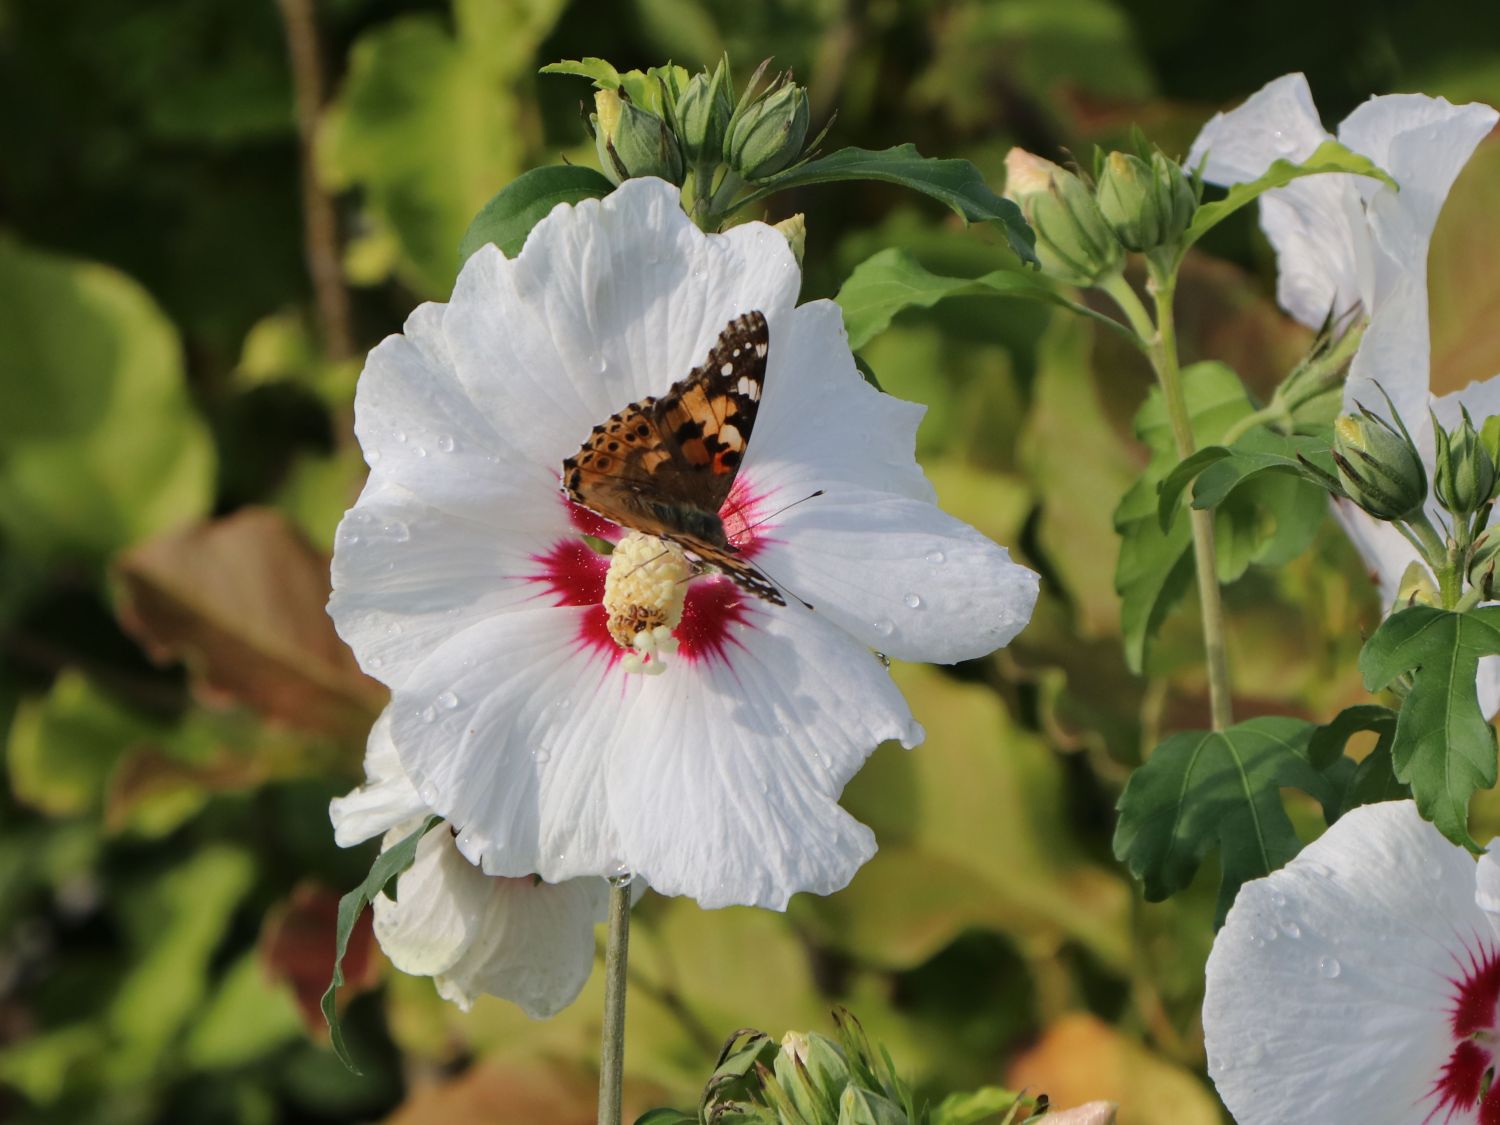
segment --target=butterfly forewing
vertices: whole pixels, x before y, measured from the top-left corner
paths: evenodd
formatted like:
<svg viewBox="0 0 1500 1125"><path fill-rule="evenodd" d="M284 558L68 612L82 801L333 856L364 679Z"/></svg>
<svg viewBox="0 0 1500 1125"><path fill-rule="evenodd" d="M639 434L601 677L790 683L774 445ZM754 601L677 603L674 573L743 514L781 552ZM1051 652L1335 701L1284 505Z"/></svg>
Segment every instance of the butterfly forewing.
<svg viewBox="0 0 1500 1125"><path fill-rule="evenodd" d="M594 429L577 454L563 462L563 485L570 499L623 526L673 540L728 573L744 590L777 604L784 604L774 585L728 543L718 513L730 491L753 430L763 386L769 342L768 324L761 312L750 312L733 320L720 335L704 363L662 395L631 404Z"/></svg>

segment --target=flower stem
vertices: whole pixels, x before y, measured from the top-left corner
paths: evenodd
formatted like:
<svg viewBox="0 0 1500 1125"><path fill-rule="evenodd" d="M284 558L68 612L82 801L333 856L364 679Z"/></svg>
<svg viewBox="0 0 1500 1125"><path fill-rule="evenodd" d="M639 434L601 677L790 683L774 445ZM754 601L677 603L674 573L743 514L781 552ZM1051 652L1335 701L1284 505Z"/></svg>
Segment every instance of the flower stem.
<svg viewBox="0 0 1500 1125"><path fill-rule="evenodd" d="M600 1063L600 1078L597 1125L620 1125L622 1112L622 1090L630 912L631 902L630 875L610 878L605 963L605 995Z"/></svg>
<svg viewBox="0 0 1500 1125"><path fill-rule="evenodd" d="M1155 301L1155 323L1124 277L1119 275L1100 285L1117 303L1131 325L1145 343L1164 398L1179 459L1183 461L1196 451L1181 376L1176 344L1174 311L1175 275L1162 275L1153 269L1149 287ZM1222 731L1233 723L1223 604L1217 573L1214 539L1214 512L1195 508L1189 514L1200 603L1212 727Z"/></svg>

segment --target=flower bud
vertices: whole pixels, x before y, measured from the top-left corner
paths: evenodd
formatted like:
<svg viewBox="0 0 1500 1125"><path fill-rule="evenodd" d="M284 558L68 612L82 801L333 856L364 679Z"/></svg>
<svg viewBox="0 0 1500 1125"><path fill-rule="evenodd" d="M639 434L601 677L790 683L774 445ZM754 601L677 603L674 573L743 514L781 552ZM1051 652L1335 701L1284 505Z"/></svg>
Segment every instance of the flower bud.
<svg viewBox="0 0 1500 1125"><path fill-rule="evenodd" d="M684 176L683 158L679 143L664 119L637 106L617 90L607 89L595 93L596 112L592 118L598 155L605 175L616 184L626 178L654 176L680 185Z"/></svg>
<svg viewBox="0 0 1500 1125"><path fill-rule="evenodd" d="M838 1044L825 1036L814 1033L789 1032L783 1037L774 1066L775 1078L801 1117L808 1122L834 1121L840 1095L851 1079L849 1062Z"/></svg>
<svg viewBox="0 0 1500 1125"><path fill-rule="evenodd" d="M1332 452L1341 482L1350 498L1371 516L1386 521L1402 520L1420 511L1427 497L1427 476L1418 452L1408 436L1368 410L1358 415L1343 415L1335 421Z"/></svg>
<svg viewBox="0 0 1500 1125"><path fill-rule="evenodd" d="M1434 488L1439 501L1448 512L1460 517L1470 516L1494 498L1496 482L1496 465L1465 409L1460 425L1450 432L1434 422L1437 449L1434 474Z"/></svg>
<svg viewBox="0 0 1500 1125"><path fill-rule="evenodd" d="M1097 200L1104 219L1126 249L1139 252L1148 251L1177 240L1189 224L1197 205L1194 189L1180 166L1159 152L1154 152L1149 163L1137 156L1117 151L1108 155L1097 189Z"/></svg>
<svg viewBox="0 0 1500 1125"><path fill-rule="evenodd" d="M1123 248L1106 223L1090 188L1076 175L1055 164L1019 148L1012 148L1006 157L1007 177L1005 195L1019 206L1036 235L1036 251L1044 273L1070 284L1090 285L1121 268Z"/></svg>
<svg viewBox="0 0 1500 1125"><path fill-rule="evenodd" d="M711 76L706 70L692 78L676 103L678 134L685 160L689 167L711 169L723 159L729 124L734 112L734 106L727 64L722 61Z"/></svg>
<svg viewBox="0 0 1500 1125"><path fill-rule="evenodd" d="M747 182L764 179L784 169L800 155L806 138L810 117L810 107L806 89L786 79L740 108L729 123L725 151L727 161Z"/></svg>
<svg viewBox="0 0 1500 1125"><path fill-rule="evenodd" d="M1416 605L1441 606L1441 596L1434 579L1424 563L1414 559L1404 571L1400 580L1393 609L1401 609Z"/></svg>
<svg viewBox="0 0 1500 1125"><path fill-rule="evenodd" d="M806 238L805 216L801 213L797 213L792 216L775 224L774 229L780 231L786 239L790 248L799 267L803 264Z"/></svg>
<svg viewBox="0 0 1500 1125"><path fill-rule="evenodd" d="M1470 584L1479 588L1484 601L1496 600L1494 592L1500 585L1496 578L1497 564L1500 564L1500 533L1485 531L1477 538L1469 559L1467 574ZM1431 604L1438 604L1435 599Z"/></svg>

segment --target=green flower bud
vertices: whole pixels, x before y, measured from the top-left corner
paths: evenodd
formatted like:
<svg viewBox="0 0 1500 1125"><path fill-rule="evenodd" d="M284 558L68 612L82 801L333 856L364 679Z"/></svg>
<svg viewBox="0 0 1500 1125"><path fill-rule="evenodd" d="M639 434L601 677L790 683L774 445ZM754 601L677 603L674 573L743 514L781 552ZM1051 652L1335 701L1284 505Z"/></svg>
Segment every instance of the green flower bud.
<svg viewBox="0 0 1500 1125"><path fill-rule="evenodd" d="M1370 515L1385 521L1405 519L1420 511L1427 498L1427 475L1418 452L1406 433L1398 430L1382 418L1362 408L1361 415L1344 415L1335 420L1332 452L1342 484L1351 499Z"/></svg>
<svg viewBox="0 0 1500 1125"><path fill-rule="evenodd" d="M663 118L638 106L615 90L600 90L595 93L596 113L591 116L599 159L605 175L616 184L627 178L654 176L680 185L684 177L683 157L679 143Z"/></svg>
<svg viewBox="0 0 1500 1125"><path fill-rule="evenodd" d="M1500 588L1500 583L1497 579L1497 567L1500 563L1500 534L1486 530L1478 536L1471 552L1467 572L1469 582L1480 589L1484 601L1496 600L1496 590Z"/></svg>
<svg viewBox="0 0 1500 1125"><path fill-rule="evenodd" d="M1496 465L1465 409L1460 425L1450 433L1434 421L1437 448L1434 476L1434 488L1438 499L1445 509L1458 517L1468 517L1495 498Z"/></svg>
<svg viewBox="0 0 1500 1125"><path fill-rule="evenodd" d="M1137 156L1116 151L1107 158L1097 189L1097 200L1103 217L1125 248L1132 251L1145 252L1176 241L1187 227L1197 206L1194 189L1181 167L1158 151L1153 153L1149 163Z"/></svg>
<svg viewBox="0 0 1500 1125"><path fill-rule="evenodd" d="M1406 608L1414 605L1441 606L1440 592L1430 572L1424 563L1413 559L1404 572L1399 583L1394 609Z"/></svg>
<svg viewBox="0 0 1500 1125"><path fill-rule="evenodd" d="M850 1066L840 1046L827 1037L814 1033L789 1032L783 1037L774 1067L775 1077L803 1119L809 1122L835 1122L841 1094L850 1081Z"/></svg>
<svg viewBox="0 0 1500 1125"><path fill-rule="evenodd" d="M1077 176L1055 164L1019 148L1012 148L1006 157L1007 177L1005 195L1019 206L1036 235L1036 251L1044 273L1070 284L1088 286L1119 270L1124 256L1123 247L1109 228L1089 187Z"/></svg>
<svg viewBox="0 0 1500 1125"><path fill-rule="evenodd" d="M810 108L806 89L785 79L739 109L729 124L725 150L726 161L748 182L764 179L784 169L801 154L809 126Z"/></svg>
<svg viewBox="0 0 1500 1125"><path fill-rule="evenodd" d="M899 1106L880 1095L855 1086L847 1086L840 1100L837 1125L910 1125L904 1111Z"/></svg>
<svg viewBox="0 0 1500 1125"><path fill-rule="evenodd" d="M712 75L705 71L693 77L675 104L678 132L684 157L690 167L711 169L723 159L724 148L734 107L727 64L722 61Z"/></svg>

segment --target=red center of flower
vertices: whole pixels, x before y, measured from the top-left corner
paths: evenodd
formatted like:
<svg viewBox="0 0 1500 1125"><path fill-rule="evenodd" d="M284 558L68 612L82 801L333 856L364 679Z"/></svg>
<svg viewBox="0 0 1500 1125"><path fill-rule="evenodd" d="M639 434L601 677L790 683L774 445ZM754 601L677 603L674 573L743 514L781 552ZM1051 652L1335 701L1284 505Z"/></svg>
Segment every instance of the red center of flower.
<svg viewBox="0 0 1500 1125"><path fill-rule="evenodd" d="M608 631L608 614L603 603L609 559L589 546L582 537L558 539L547 552L531 556L538 569L524 577L542 587L538 596L550 596L556 606L589 607L578 629L578 644L614 663L625 654ZM690 663L708 659L726 660L736 643L730 627L749 621L745 594L729 578L711 574L694 578L685 594L682 619L675 632L678 642L677 658ZM754 556L769 539L765 536L766 500L740 478L735 481L720 513L728 540L743 555ZM572 525L582 534L613 542L621 537L621 528L581 506L565 500Z"/></svg>
<svg viewBox="0 0 1500 1125"><path fill-rule="evenodd" d="M1467 963L1460 975L1449 979L1452 990L1449 1024L1455 1042L1447 1062L1429 1095L1437 1101L1426 1122L1460 1120L1483 1125L1500 1125L1500 1087L1495 1083L1500 1032L1497 1028L1497 1008L1500 1004L1500 948L1481 942L1478 951L1467 950Z"/></svg>

